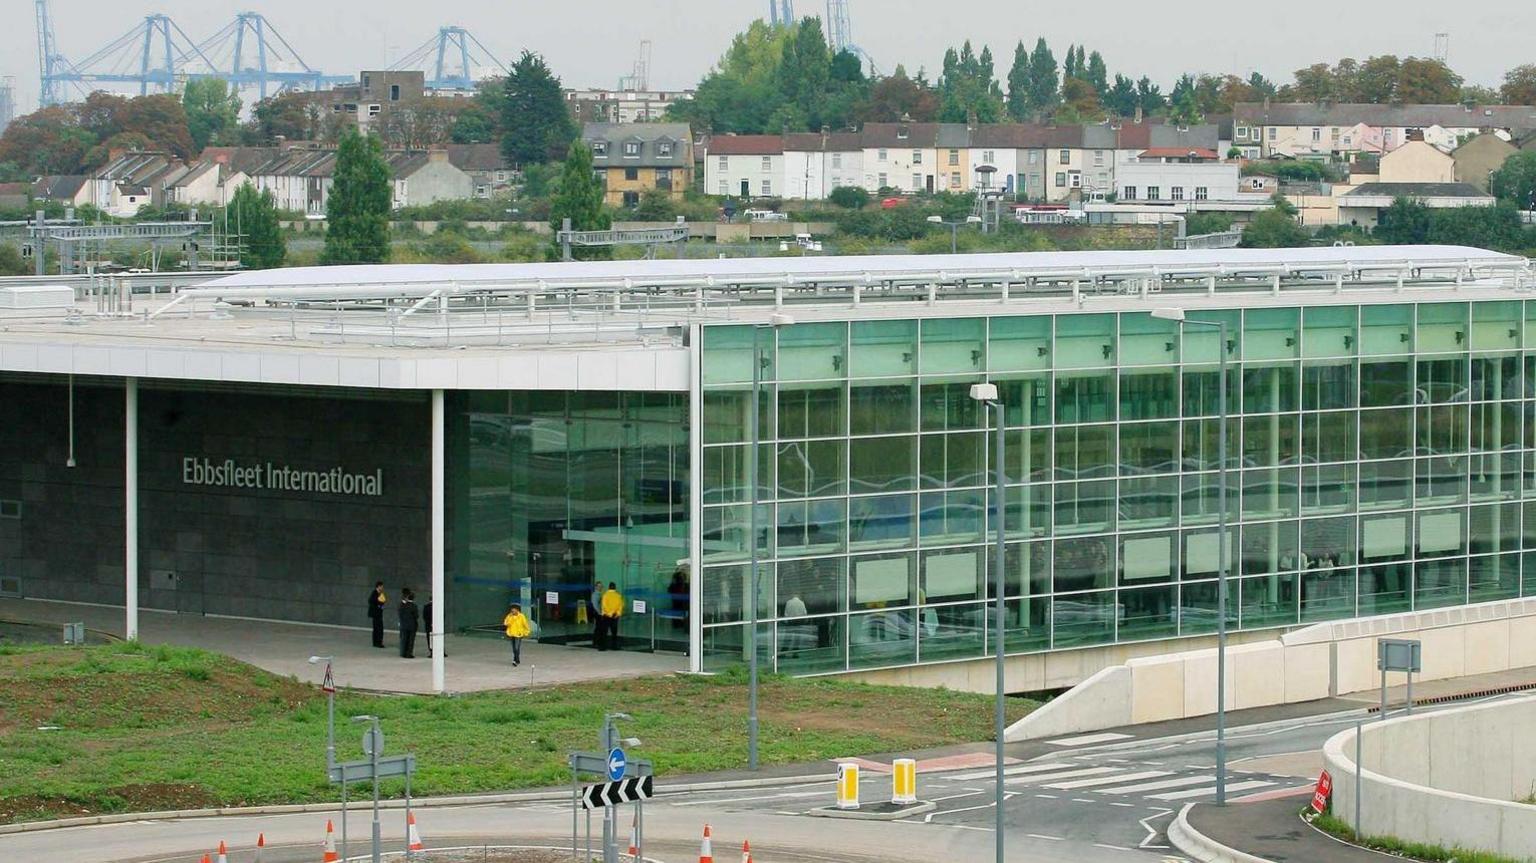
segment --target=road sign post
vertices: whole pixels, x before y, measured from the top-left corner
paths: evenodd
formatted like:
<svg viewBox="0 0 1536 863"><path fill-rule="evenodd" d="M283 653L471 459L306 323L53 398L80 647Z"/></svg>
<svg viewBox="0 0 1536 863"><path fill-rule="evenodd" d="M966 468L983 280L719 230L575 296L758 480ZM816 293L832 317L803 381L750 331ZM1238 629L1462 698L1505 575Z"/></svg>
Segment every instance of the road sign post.
<svg viewBox="0 0 1536 863"><path fill-rule="evenodd" d="M637 807L636 816L637 852L643 850L643 801L652 797L654 769L652 763L643 759L630 758L620 745L616 723L631 718L624 714L611 714L606 717L598 738L603 750L595 752L572 752L567 756L572 778L572 859L579 858L578 843L579 813L585 809L587 824L587 861L592 859L591 815L594 809L601 808L603 812L602 841L602 858L605 863L618 863L616 806L633 802ZM602 780L595 784L582 787L581 776L590 776ZM626 745L638 745L639 741L629 740Z"/></svg>
<svg viewBox="0 0 1536 863"><path fill-rule="evenodd" d="M1413 705L1412 692L1412 683L1413 675L1422 671L1422 655L1421 642L1416 640L1396 639L1378 639L1378 668L1381 673L1381 697L1380 718L1385 719L1387 715L1387 672L1403 672L1407 674L1406 713L1411 714Z"/></svg>
<svg viewBox="0 0 1536 863"><path fill-rule="evenodd" d="M380 779L400 776L405 779L405 806L408 820L411 812L410 780L416 769L415 755L387 756L383 754L385 739L376 716L353 717L353 722L368 722L369 726L360 739L367 759L353 762L334 762L328 756L327 777L329 783L341 785L342 857L347 860L348 847L347 808L348 790L351 783L371 780L373 787L373 810L371 856L373 861L380 861L382 854L382 833L380 819Z"/></svg>

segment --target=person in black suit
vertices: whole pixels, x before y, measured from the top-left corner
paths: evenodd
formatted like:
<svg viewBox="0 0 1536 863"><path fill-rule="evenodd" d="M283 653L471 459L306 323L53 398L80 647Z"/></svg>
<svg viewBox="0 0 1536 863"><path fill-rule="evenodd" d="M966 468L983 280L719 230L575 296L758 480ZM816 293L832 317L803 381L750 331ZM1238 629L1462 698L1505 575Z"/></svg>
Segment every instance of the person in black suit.
<svg viewBox="0 0 1536 863"><path fill-rule="evenodd" d="M419 610L414 601L414 594L409 588L403 588L401 601L398 610L400 638L400 657L410 659L414 659L414 644L419 625Z"/></svg>
<svg viewBox="0 0 1536 863"><path fill-rule="evenodd" d="M384 610L387 603L387 598L384 591L384 582L378 581L368 595L367 613L371 621L372 637L372 645L376 648L384 648Z"/></svg>

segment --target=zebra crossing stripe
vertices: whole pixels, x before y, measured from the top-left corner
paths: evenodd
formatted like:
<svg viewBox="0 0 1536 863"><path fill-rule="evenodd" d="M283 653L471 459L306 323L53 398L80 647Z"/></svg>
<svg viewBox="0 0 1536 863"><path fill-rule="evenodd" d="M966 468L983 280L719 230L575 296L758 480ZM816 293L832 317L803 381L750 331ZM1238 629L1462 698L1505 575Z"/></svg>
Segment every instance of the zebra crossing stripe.
<svg viewBox="0 0 1536 863"><path fill-rule="evenodd" d="M1135 773L1076 780L1051 784L1044 786L1052 789L1069 790L1137 781L1174 775L1165 771L1146 771L1148 772Z"/></svg>

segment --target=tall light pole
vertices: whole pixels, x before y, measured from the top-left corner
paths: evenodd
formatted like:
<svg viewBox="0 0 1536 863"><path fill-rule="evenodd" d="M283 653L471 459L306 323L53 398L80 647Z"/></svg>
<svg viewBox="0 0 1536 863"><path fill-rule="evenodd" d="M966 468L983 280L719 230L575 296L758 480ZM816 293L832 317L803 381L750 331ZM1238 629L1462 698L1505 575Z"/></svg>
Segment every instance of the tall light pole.
<svg viewBox="0 0 1536 863"><path fill-rule="evenodd" d="M1005 846L1004 833L1004 768L1006 723L1005 700L1005 561L1006 539L1004 519L1005 509L1005 412L995 383L974 384L970 390L970 397L991 409L995 426L994 489L995 544L994 549L994 586L995 672L995 843L996 863L1003 863Z"/></svg>
<svg viewBox="0 0 1536 863"><path fill-rule="evenodd" d="M979 216L973 215L967 216L963 221L947 221L937 214L927 217L926 221L933 224L950 227L952 236L951 254L958 254L958 231L960 227L971 224L981 224L982 220Z"/></svg>
<svg viewBox="0 0 1536 863"><path fill-rule="evenodd" d="M1228 532L1228 462L1227 453L1228 423L1228 330L1226 321L1188 320L1183 308L1160 308L1150 314L1154 318L1176 322L1182 328L1186 326L1202 326L1216 329L1218 333L1219 380L1218 409L1219 434L1218 439L1219 482L1218 495L1218 530L1217 679L1216 804L1223 807L1227 802L1225 678L1227 633Z"/></svg>
<svg viewBox="0 0 1536 863"><path fill-rule="evenodd" d="M759 406L761 393L763 357L760 345L760 334L764 329L775 330L795 323L793 317L787 314L777 313L771 315L767 323L754 325L752 343L752 385L749 409L750 438L751 444L747 459L747 478L750 489L749 528L750 589L748 635L749 663L748 746L749 769L756 771L759 766L759 725L758 708L759 666L757 642L759 583L759 561L757 537L757 516L759 504L758 459L761 442Z"/></svg>
<svg viewBox="0 0 1536 863"><path fill-rule="evenodd" d="M327 695L327 743L326 752L328 769L336 766L335 729L335 691L332 667L334 656L323 656L313 655L308 658L308 663L312 665L324 662L326 666L322 685Z"/></svg>

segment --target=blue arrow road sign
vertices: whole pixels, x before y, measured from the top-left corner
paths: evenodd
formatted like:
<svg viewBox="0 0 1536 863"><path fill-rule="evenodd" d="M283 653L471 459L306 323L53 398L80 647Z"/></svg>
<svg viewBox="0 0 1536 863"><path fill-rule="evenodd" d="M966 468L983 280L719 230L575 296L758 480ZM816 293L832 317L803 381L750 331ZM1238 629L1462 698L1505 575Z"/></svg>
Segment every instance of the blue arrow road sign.
<svg viewBox="0 0 1536 863"><path fill-rule="evenodd" d="M613 748L609 754L607 763L609 780L616 782L624 778L627 767L627 760L622 748Z"/></svg>

